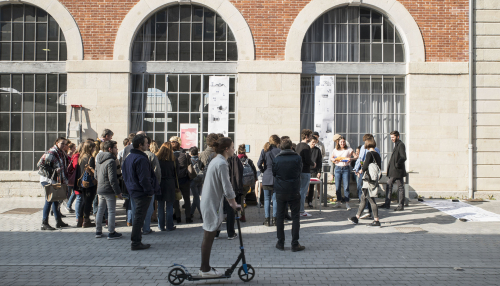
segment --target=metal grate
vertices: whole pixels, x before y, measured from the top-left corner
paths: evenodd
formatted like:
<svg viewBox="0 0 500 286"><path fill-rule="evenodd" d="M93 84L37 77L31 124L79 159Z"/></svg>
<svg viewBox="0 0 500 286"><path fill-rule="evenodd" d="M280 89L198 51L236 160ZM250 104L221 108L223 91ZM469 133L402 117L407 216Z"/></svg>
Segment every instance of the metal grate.
<svg viewBox="0 0 500 286"><path fill-rule="evenodd" d="M18 214L29 215L33 214L42 210L42 208L17 208L1 213L4 214Z"/></svg>
<svg viewBox="0 0 500 286"><path fill-rule="evenodd" d="M424 232L428 232L423 229L419 227L395 227L395 229L402 233L411 233Z"/></svg>

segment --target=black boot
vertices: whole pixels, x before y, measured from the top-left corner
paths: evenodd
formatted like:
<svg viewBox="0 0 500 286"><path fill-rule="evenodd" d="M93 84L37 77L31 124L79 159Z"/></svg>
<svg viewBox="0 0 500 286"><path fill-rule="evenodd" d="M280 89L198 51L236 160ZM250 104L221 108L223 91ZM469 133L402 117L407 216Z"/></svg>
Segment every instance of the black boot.
<svg viewBox="0 0 500 286"><path fill-rule="evenodd" d="M63 222L61 218L59 217L56 224L56 228L68 227L69 225Z"/></svg>
<svg viewBox="0 0 500 286"><path fill-rule="evenodd" d="M54 230L56 229L52 227L48 224L48 220L44 220L42 221L41 230Z"/></svg>
<svg viewBox="0 0 500 286"><path fill-rule="evenodd" d="M276 217L273 217L272 220L272 226L276 226Z"/></svg>
<svg viewBox="0 0 500 286"><path fill-rule="evenodd" d="M265 218L265 220L263 224L265 226L270 226L270 218Z"/></svg>

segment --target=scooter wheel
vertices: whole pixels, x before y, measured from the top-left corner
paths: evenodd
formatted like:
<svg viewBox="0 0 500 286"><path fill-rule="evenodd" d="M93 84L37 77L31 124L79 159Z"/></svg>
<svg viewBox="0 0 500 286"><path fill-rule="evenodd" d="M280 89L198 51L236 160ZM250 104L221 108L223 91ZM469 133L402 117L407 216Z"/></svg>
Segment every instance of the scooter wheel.
<svg viewBox="0 0 500 286"><path fill-rule="evenodd" d="M181 268L174 268L169 272L168 277L168 281L173 285L179 285L183 283L185 279L185 271Z"/></svg>
<svg viewBox="0 0 500 286"><path fill-rule="evenodd" d="M244 272L243 266L240 267L238 271L238 275L241 280L245 282L249 282L250 281L254 278L255 274L255 271L253 267L249 264L247 264L247 270L248 274Z"/></svg>

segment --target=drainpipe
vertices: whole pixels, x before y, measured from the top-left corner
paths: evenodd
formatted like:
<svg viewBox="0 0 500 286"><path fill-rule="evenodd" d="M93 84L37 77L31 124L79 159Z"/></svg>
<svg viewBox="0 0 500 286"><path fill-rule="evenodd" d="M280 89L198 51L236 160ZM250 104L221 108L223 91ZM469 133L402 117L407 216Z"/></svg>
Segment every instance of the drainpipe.
<svg viewBox="0 0 500 286"><path fill-rule="evenodd" d="M473 122L473 93L474 89L473 85L474 81L473 79L474 75L473 63L474 59L474 33L473 35L474 27L474 0L469 0L469 142L468 146L469 156L469 198L474 198L473 179Z"/></svg>

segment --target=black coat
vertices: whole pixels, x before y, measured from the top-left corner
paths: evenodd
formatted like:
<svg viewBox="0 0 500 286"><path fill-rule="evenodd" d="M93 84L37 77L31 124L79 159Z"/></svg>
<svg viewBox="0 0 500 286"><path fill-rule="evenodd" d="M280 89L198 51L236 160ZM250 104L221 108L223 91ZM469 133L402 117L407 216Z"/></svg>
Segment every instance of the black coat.
<svg viewBox="0 0 500 286"><path fill-rule="evenodd" d="M237 156L238 155L234 155L230 157L227 160L229 167L229 175L232 186L234 191L236 195L241 194L243 194L244 191L243 186L243 166L240 160Z"/></svg>
<svg viewBox="0 0 500 286"><path fill-rule="evenodd" d="M178 179L177 181L176 172L177 172L176 167L178 165L177 158L174 165L174 161L169 161L163 160L159 160L161 172L161 181L160 185L161 191L161 195L157 195L156 198L158 201L175 202L175 190L179 188Z"/></svg>
<svg viewBox="0 0 500 286"><path fill-rule="evenodd" d="M406 155L405 147L404 143L400 140L398 140L395 144L395 146L390 159L389 162L387 169L387 176L393 178L402 178L406 176L405 162L407 158Z"/></svg>
<svg viewBox="0 0 500 286"><path fill-rule="evenodd" d="M274 177L274 192L278 194L300 194L300 182L302 170L302 157L290 149L288 150L282 150L274 159L272 166L272 173Z"/></svg>
<svg viewBox="0 0 500 286"><path fill-rule="evenodd" d="M273 175L272 170L273 159L279 154L281 150L274 145L271 145L268 151L266 152L262 149L260 157L257 163L257 166L263 175L262 184L268 186L272 186L274 183Z"/></svg>
<svg viewBox="0 0 500 286"><path fill-rule="evenodd" d="M313 169L311 166L310 172L313 173L320 173L322 170L322 161L323 157L321 151L318 147L313 147L315 148L311 148L311 160L316 163L316 168Z"/></svg>

